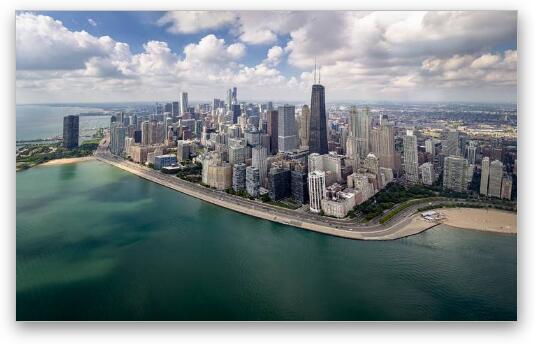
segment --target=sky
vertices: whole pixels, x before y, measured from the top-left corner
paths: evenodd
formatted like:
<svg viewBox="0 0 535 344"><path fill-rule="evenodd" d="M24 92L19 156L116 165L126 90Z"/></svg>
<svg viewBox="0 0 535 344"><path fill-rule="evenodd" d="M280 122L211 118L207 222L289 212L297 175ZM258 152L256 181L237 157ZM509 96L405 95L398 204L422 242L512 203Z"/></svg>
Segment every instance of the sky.
<svg viewBox="0 0 535 344"><path fill-rule="evenodd" d="M178 100L180 91L188 92L190 101L209 101L214 98L225 98L227 88L237 86L239 101L308 101L314 78L314 66L316 62L321 83L326 87L326 101L424 101L517 102L517 13L513 11L458 11L432 12L384 11L374 12L352 11L231 11L119 12L22 12L16 12L16 104L32 103L158 101Z"/></svg>

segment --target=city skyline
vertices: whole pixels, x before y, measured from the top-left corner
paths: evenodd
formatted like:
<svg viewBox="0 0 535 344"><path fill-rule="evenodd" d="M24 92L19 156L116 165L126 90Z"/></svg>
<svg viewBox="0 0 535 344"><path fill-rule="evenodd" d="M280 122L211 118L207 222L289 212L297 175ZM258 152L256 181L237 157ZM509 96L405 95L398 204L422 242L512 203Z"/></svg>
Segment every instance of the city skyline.
<svg viewBox="0 0 535 344"><path fill-rule="evenodd" d="M428 101L515 102L517 93L516 12L473 11L469 12L358 12L345 11L328 12L206 12L183 11L175 12L22 12L16 13L17 87L17 103L155 101L177 98L181 91L188 91L191 101L225 97L224 90L235 85L241 89L241 99L255 100L306 101L312 83L314 58L321 64L322 83L331 90L325 102L356 100L375 101ZM329 34L330 30L337 30L337 35Z"/></svg>

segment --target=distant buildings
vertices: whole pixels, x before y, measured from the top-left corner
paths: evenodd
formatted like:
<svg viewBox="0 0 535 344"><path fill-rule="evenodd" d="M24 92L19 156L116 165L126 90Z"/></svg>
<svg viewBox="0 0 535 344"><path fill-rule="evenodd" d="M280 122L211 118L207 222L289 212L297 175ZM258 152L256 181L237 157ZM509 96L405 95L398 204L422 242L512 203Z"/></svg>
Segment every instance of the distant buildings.
<svg viewBox="0 0 535 344"><path fill-rule="evenodd" d="M64 116L63 123L63 147L69 149L78 147L79 141L79 116L72 115Z"/></svg>
<svg viewBox="0 0 535 344"><path fill-rule="evenodd" d="M188 93L186 92L181 92L180 95L180 116L184 116L188 111Z"/></svg>

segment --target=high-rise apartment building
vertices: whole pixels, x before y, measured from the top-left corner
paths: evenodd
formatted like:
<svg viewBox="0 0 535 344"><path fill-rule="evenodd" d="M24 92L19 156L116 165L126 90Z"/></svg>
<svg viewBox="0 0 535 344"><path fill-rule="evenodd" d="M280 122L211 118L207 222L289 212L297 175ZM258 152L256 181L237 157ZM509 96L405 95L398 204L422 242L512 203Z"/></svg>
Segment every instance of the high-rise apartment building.
<svg viewBox="0 0 535 344"><path fill-rule="evenodd" d="M458 155L460 154L459 145L459 134L457 130L453 129L448 129L446 130L445 130L443 139L442 144L443 144L442 151L443 152L445 156L451 156Z"/></svg>
<svg viewBox="0 0 535 344"><path fill-rule="evenodd" d="M412 131L408 130L407 135L403 137L403 148L404 166L405 174L407 182L415 184L419 182L418 160L417 147L417 137L413 135Z"/></svg>
<svg viewBox="0 0 535 344"><path fill-rule="evenodd" d="M73 115L69 115L64 117L63 122L63 147L69 149L78 147L79 135L79 116Z"/></svg>
<svg viewBox="0 0 535 344"><path fill-rule="evenodd" d="M267 186L267 161L266 163L267 155L267 148L260 146L256 146L252 148L252 157L251 166L258 168L260 177L260 184L263 186Z"/></svg>
<svg viewBox="0 0 535 344"><path fill-rule="evenodd" d="M309 198L310 211L316 213L321 213L321 200L325 197L326 193L325 178L325 172L316 170L308 173Z"/></svg>
<svg viewBox="0 0 535 344"><path fill-rule="evenodd" d="M433 164L429 162L426 162L420 166L421 173L422 179L422 183L425 185L431 186L434 182L435 176Z"/></svg>
<svg viewBox="0 0 535 344"><path fill-rule="evenodd" d="M232 179L232 187L235 192L237 192L242 191L246 189L246 165L243 163L238 163L233 166Z"/></svg>
<svg viewBox="0 0 535 344"><path fill-rule="evenodd" d="M370 137L371 123L369 117L369 108L365 107L362 111L358 111L356 107L352 107L350 111L349 118L349 123L351 135L357 138L358 144L358 149L360 158L363 159L367 156L370 151Z"/></svg>
<svg viewBox="0 0 535 344"><path fill-rule="evenodd" d="M319 84L312 85L310 122L309 125L309 136L308 145L310 153L315 153L324 154L328 153L327 132L327 118L325 104L325 87Z"/></svg>
<svg viewBox="0 0 535 344"><path fill-rule="evenodd" d="M468 171L469 165L467 160L459 156L445 156L444 161L443 188L451 190L458 192L466 192L469 180L468 179Z"/></svg>
<svg viewBox="0 0 535 344"><path fill-rule="evenodd" d="M488 195L492 197L501 197L502 182L503 174L503 166L502 162L498 160L495 160L490 163L489 176L489 180Z"/></svg>
<svg viewBox="0 0 535 344"><path fill-rule="evenodd" d="M295 116L295 107L291 105L278 106L278 150L282 152L290 152L294 151L297 147L297 134Z"/></svg>
<svg viewBox="0 0 535 344"><path fill-rule="evenodd" d="M381 167L389 168L393 170L395 169L395 157L394 134L394 128L389 122L383 121L381 125L377 128L372 129L370 137L371 145L371 151L378 159L380 168Z"/></svg>
<svg viewBox="0 0 535 344"><path fill-rule="evenodd" d="M425 141L425 150L427 154L428 152L431 156L435 156L435 144L433 139L428 139L426 140Z"/></svg>
<svg viewBox="0 0 535 344"><path fill-rule="evenodd" d="M269 181L268 185L270 199L275 201L283 199L291 196L291 171L286 169L275 167L274 169L273 166L269 172L268 181Z"/></svg>
<svg viewBox="0 0 535 344"><path fill-rule="evenodd" d="M248 166L246 169L246 190L249 195L253 197L258 197L259 195L260 181L260 174L258 168L252 166Z"/></svg>
<svg viewBox="0 0 535 344"><path fill-rule="evenodd" d="M480 194L484 195L488 195L488 185L489 181L490 165L490 158L486 157L482 159L481 179L480 184Z"/></svg>

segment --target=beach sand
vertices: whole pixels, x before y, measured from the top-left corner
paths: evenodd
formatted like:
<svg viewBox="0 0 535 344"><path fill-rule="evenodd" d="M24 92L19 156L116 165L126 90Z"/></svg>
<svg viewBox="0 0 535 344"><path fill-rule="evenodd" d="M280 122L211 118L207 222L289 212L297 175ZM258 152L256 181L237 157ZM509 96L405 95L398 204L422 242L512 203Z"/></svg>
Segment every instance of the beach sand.
<svg viewBox="0 0 535 344"><path fill-rule="evenodd" d="M51 160L47 162L40 165L41 166L61 165L80 162L93 160L96 158L92 156L85 156L87 157L67 158Z"/></svg>
<svg viewBox="0 0 535 344"><path fill-rule="evenodd" d="M453 208L449 209L436 209L437 212L445 216L445 219L440 222L453 227L468 229L471 229L494 232L505 233L517 233L517 214L513 212L504 211L493 209L459 208Z"/></svg>

